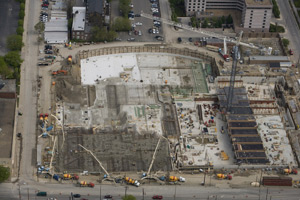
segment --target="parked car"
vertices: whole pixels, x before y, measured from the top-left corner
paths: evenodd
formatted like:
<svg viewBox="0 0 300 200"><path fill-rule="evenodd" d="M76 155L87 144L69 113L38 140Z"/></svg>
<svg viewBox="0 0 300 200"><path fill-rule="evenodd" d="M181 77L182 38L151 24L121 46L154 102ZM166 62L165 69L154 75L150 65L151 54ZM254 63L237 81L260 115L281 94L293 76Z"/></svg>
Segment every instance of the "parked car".
<svg viewBox="0 0 300 200"><path fill-rule="evenodd" d="M53 51L51 50L45 50L45 54L53 54Z"/></svg>
<svg viewBox="0 0 300 200"><path fill-rule="evenodd" d="M163 199L163 196L161 195L155 195L151 198L154 199Z"/></svg>
<svg viewBox="0 0 300 200"><path fill-rule="evenodd" d="M80 198L82 196L79 194L74 194L73 197L76 198Z"/></svg>
<svg viewBox="0 0 300 200"><path fill-rule="evenodd" d="M141 26L144 25L140 22L136 22L135 25L137 26Z"/></svg>
<svg viewBox="0 0 300 200"><path fill-rule="evenodd" d="M190 41L188 42L192 42L193 41L192 38L187 39Z"/></svg>
<svg viewBox="0 0 300 200"><path fill-rule="evenodd" d="M161 36L155 36L156 39L160 41L163 41L165 39Z"/></svg>
<svg viewBox="0 0 300 200"><path fill-rule="evenodd" d="M178 37L177 40L179 43L182 42L182 38L180 37Z"/></svg>
<svg viewBox="0 0 300 200"><path fill-rule="evenodd" d="M113 198L112 195L105 195L104 198L108 199L112 199Z"/></svg>
<svg viewBox="0 0 300 200"><path fill-rule="evenodd" d="M135 6L131 3L130 5L129 3L129 7L132 8Z"/></svg>
<svg viewBox="0 0 300 200"><path fill-rule="evenodd" d="M153 31L151 27L148 31L148 33L153 33Z"/></svg>
<svg viewBox="0 0 300 200"><path fill-rule="evenodd" d="M139 14L135 14L135 17L141 17L141 15Z"/></svg>
<svg viewBox="0 0 300 200"><path fill-rule="evenodd" d="M45 44L45 49L47 50L48 49L52 50L52 45L47 44L46 46Z"/></svg>
<svg viewBox="0 0 300 200"><path fill-rule="evenodd" d="M138 32L139 37L140 36L142 35L142 31L140 29Z"/></svg>
<svg viewBox="0 0 300 200"><path fill-rule="evenodd" d="M131 41L135 41L135 38L129 38L126 40Z"/></svg>
<svg viewBox="0 0 300 200"><path fill-rule="evenodd" d="M290 49L289 52L290 55L294 55L294 53L292 49Z"/></svg>

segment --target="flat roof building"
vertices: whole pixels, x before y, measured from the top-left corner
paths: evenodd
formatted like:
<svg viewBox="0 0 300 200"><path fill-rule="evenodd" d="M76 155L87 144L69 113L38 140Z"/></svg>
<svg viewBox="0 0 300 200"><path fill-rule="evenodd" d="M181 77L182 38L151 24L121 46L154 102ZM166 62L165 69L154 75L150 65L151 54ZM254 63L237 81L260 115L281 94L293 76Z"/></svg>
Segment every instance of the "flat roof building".
<svg viewBox="0 0 300 200"><path fill-rule="evenodd" d="M241 15L242 23L239 27L245 31L268 32L270 24L270 21L272 13L272 6L271 0L185 0L185 4L186 14L189 16L196 14L198 12L204 12L210 9L234 9L240 11L242 16Z"/></svg>

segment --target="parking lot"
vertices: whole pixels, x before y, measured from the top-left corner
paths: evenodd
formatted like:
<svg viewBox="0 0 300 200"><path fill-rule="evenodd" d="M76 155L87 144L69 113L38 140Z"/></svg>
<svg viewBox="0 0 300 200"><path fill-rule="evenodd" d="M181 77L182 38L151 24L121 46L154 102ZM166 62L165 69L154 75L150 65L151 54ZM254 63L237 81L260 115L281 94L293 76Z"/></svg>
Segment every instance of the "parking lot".
<svg viewBox="0 0 300 200"><path fill-rule="evenodd" d="M158 28L154 26L153 20L148 19L143 17L139 17L135 15L139 14L140 14L141 11L148 14L152 14L152 9L151 11L152 4L149 0L132 0L133 7L132 10L135 16L134 18L130 20L131 24L135 24L135 26L132 31L119 33L119 38L123 41L133 38L135 38L130 41L143 42L150 42L159 41L154 37L159 36L163 36L163 25L162 25ZM160 16L159 2L158 0L152 3L156 4L157 4L157 9L155 5L157 15ZM152 32L154 27L159 33L149 33L149 29L152 29ZM138 35L140 31L141 35Z"/></svg>

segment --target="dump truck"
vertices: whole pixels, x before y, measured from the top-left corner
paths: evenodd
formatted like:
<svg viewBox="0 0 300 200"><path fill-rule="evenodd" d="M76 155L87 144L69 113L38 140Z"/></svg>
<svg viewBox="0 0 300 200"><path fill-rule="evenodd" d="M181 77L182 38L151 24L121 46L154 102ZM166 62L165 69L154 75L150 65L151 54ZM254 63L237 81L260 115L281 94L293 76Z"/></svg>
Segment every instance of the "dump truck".
<svg viewBox="0 0 300 200"><path fill-rule="evenodd" d="M135 186L138 187L140 186L140 183L136 180L132 179L128 177L126 177L125 180L127 184L130 184Z"/></svg>
<svg viewBox="0 0 300 200"><path fill-rule="evenodd" d="M181 177L177 178L179 177L174 176L170 176L169 179L170 182L177 182L177 181L181 182L185 182L185 178Z"/></svg>
<svg viewBox="0 0 300 200"><path fill-rule="evenodd" d="M68 174L63 174L63 179L66 180L71 180L69 179L78 180L79 178L79 176L75 174L74 175Z"/></svg>
<svg viewBox="0 0 300 200"><path fill-rule="evenodd" d="M80 181L79 183L78 181L78 186L83 187L89 187L93 188L95 185L95 184L91 182L87 183L86 181Z"/></svg>
<svg viewBox="0 0 300 200"><path fill-rule="evenodd" d="M283 172L283 174L288 175L289 174L293 174L297 175L298 173L299 172L295 169L284 169Z"/></svg>
<svg viewBox="0 0 300 200"><path fill-rule="evenodd" d="M232 177L229 173L228 175L222 174L216 174L216 178L219 179L225 179L232 180Z"/></svg>

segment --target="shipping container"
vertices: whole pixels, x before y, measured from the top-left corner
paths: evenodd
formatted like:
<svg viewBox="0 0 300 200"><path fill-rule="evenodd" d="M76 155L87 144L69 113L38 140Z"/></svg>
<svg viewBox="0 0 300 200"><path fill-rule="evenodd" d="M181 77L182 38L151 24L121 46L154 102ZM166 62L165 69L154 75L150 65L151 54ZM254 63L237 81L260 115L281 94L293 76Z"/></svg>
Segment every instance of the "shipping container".
<svg viewBox="0 0 300 200"><path fill-rule="evenodd" d="M262 185L271 186L292 186L292 178L290 177L264 177L263 176Z"/></svg>

